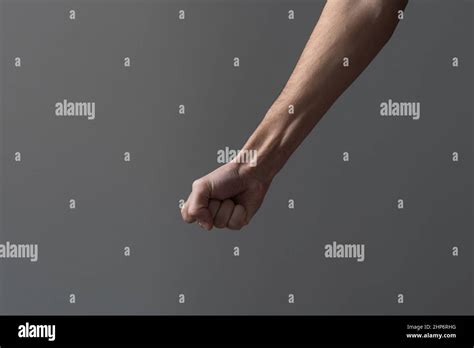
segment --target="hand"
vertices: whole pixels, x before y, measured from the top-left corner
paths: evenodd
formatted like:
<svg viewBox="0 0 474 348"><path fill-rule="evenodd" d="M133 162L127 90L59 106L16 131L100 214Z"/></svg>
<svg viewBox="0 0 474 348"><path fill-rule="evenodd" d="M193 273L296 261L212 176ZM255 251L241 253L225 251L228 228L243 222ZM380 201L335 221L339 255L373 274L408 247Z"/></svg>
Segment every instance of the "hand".
<svg viewBox="0 0 474 348"><path fill-rule="evenodd" d="M240 229L247 224L257 211L262 203L265 195L271 182L271 179L265 182L254 175L251 167L238 163L230 162L218 168L214 171L195 181L192 186L192 191L188 199L182 208L181 213L184 221L191 223L196 221L205 229L210 230L214 226L218 228Z"/></svg>
<svg viewBox="0 0 474 348"><path fill-rule="evenodd" d="M284 165L288 159L336 100L361 73L391 36L399 20L396 14L406 6L407 0L357 0L351 1L327 1L320 18L312 33L294 70L281 93L274 102L257 128L244 145L243 149L258 152L258 166L253 167L238 161L228 163L194 182L191 194L181 210L184 221L191 223L197 221L202 227L210 230L214 226L220 228L240 229L247 224L259 208L273 178ZM341 57L351 57L351 67L347 69L342 66ZM289 106L293 106L293 113L289 114Z"/></svg>

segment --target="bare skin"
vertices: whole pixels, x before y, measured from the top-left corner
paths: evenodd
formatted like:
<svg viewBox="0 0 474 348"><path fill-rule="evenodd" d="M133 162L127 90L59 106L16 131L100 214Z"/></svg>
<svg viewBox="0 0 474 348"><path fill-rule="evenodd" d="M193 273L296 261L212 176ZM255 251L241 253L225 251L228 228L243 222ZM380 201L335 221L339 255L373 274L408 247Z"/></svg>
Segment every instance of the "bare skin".
<svg viewBox="0 0 474 348"><path fill-rule="evenodd" d="M284 165L292 154L336 100L363 71L390 38L398 22L398 11L404 9L408 0L328 0L289 80L281 93L267 112L263 120L241 150L257 150L257 166L252 166L247 163L240 163L239 157L195 181L192 186L192 191L181 211L183 220L189 223L198 222L204 229L221 228L239 229L248 224L259 208L274 177ZM349 57L349 67L343 67L343 57ZM288 109L289 105L294 105L294 114L289 114Z"/></svg>

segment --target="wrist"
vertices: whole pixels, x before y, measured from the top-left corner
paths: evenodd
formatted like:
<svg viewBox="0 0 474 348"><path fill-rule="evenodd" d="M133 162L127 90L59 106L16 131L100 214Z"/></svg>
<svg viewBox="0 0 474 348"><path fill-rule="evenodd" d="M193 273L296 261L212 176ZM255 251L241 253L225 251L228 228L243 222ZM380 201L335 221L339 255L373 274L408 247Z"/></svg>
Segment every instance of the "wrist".
<svg viewBox="0 0 474 348"><path fill-rule="evenodd" d="M239 171L253 176L264 182L270 183L287 161L290 154L288 151L288 135L286 129L289 125L284 118L289 118L288 114L281 114L277 115L272 112L271 114L267 113L267 115L257 129L246 142L238 156L240 165ZM253 161L245 161L249 158L253 159Z"/></svg>

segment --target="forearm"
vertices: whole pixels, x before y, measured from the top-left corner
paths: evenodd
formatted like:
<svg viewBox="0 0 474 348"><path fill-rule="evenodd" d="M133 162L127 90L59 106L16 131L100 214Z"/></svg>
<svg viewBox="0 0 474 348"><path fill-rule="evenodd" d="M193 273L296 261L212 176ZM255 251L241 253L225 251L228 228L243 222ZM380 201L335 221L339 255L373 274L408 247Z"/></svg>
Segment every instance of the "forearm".
<svg viewBox="0 0 474 348"><path fill-rule="evenodd" d="M334 102L365 68L389 39L398 22L397 12L405 7L407 0L329 0L326 4L319 20L292 74L283 90L269 110L261 123L242 149L257 150L258 161L256 167L252 169L258 177L271 178L280 170L287 160ZM348 66L343 65L343 58L349 58ZM294 113L289 113L290 105L294 109Z"/></svg>

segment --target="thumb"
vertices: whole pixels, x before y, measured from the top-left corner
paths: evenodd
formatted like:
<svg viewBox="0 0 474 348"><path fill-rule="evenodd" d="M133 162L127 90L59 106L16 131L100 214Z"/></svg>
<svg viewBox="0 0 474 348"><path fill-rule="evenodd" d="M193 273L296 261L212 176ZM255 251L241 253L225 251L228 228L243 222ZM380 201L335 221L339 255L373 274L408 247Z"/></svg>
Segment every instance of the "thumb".
<svg viewBox="0 0 474 348"><path fill-rule="evenodd" d="M197 221L204 229L210 230L213 226L213 218L209 206L210 193L211 189L208 181L200 179L193 183L192 191L186 203L185 208L183 214L184 219L188 222L192 222Z"/></svg>

